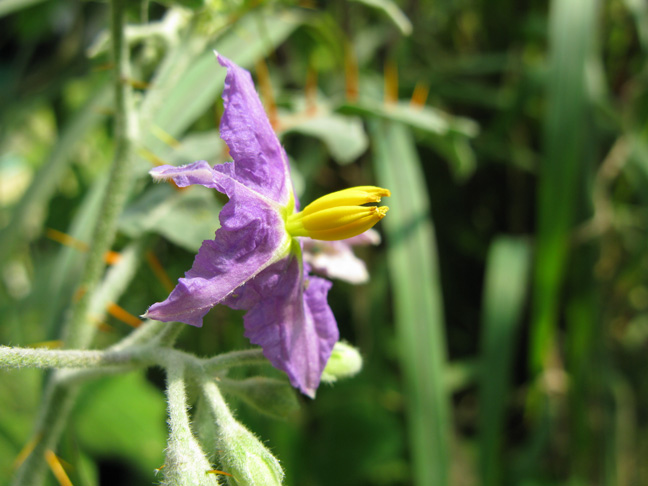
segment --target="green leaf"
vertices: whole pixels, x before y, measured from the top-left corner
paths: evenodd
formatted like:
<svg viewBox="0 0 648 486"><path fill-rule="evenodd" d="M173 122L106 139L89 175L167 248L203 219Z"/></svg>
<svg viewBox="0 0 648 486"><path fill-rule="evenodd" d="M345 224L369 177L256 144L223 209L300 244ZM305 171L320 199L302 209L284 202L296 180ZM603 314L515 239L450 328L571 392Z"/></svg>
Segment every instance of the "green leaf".
<svg viewBox="0 0 648 486"><path fill-rule="evenodd" d="M545 143L545 156L539 170L536 255L534 278L530 363L535 373L544 368L553 348L559 309L559 298L569 257L569 248L572 229L580 202L579 198L587 186L588 166L586 162L591 148L595 140L589 128L588 97L588 77L594 52L594 43L598 14L596 3L589 0L555 0L551 3L550 20L550 54L547 90L547 109L544 127Z"/></svg>
<svg viewBox="0 0 648 486"><path fill-rule="evenodd" d="M8 15L20 10L30 7L39 3L43 2L45 0L3 0L0 4L0 18Z"/></svg>
<svg viewBox="0 0 648 486"><path fill-rule="evenodd" d="M514 353L521 323L522 311L527 295L531 257L530 246L526 240L504 237L500 237L492 243L487 259L484 286L481 345L480 388L479 392L481 475L484 486L497 486L503 484L504 478L502 470L503 460L503 439L506 434L504 421L508 403Z"/></svg>
<svg viewBox="0 0 648 486"><path fill-rule="evenodd" d="M469 137L475 137L479 131L479 127L476 122L467 118L453 116L441 110L436 109L429 106L415 107L406 102L400 102L392 104L387 104L373 100L363 100L356 103L347 103L340 106L337 111L344 113L376 117L402 123L421 130L429 134L445 136L451 131Z"/></svg>
<svg viewBox="0 0 648 486"><path fill-rule="evenodd" d="M4 370L0 376L0 408L3 412L0 416L0 477L7 478L11 477L14 471L13 464L19 453L31 438L33 427L33 421L36 414L36 407L39 402L41 391L42 372L37 370L20 370L10 371Z"/></svg>
<svg viewBox="0 0 648 486"><path fill-rule="evenodd" d="M164 463L164 451L166 444L166 420L165 401L162 393L147 381L142 372L98 380L86 386L78 402L75 415L76 426L75 430L82 446L95 456L113 456L120 457L138 467L143 475L153 481L153 471Z"/></svg>
<svg viewBox="0 0 648 486"><path fill-rule="evenodd" d="M399 29L403 35L409 36L412 32L412 25L409 19L397 5L396 3L390 0L352 0L358 2L381 11L389 17Z"/></svg>
<svg viewBox="0 0 648 486"><path fill-rule="evenodd" d="M290 384L285 381L266 377L253 377L242 380L237 380L223 379L219 382L219 386L224 392L234 395L259 412L276 419L284 419L296 413L299 409L299 405L294 388Z"/></svg>
<svg viewBox="0 0 648 486"><path fill-rule="evenodd" d="M334 160L343 165L348 164L354 161L368 149L368 139L364 130L361 119L354 117L344 116L334 113L323 113L323 114L310 117L303 116L294 122L289 124L283 133L289 133L293 132L311 136L320 139L326 146Z"/></svg>
<svg viewBox="0 0 648 486"><path fill-rule="evenodd" d="M248 13L230 28L226 30L224 35L211 44L200 40L200 36L189 36L167 55L142 104L142 114L145 122L154 124L175 138L181 137L191 124L211 107L222 90L226 70L219 65L214 54L213 49L228 57L241 66L249 68L257 60L265 56L284 40L296 28L303 22L306 16L295 10L281 10L269 11L264 9ZM143 146L157 154L167 149L166 145L151 133L144 134Z"/></svg>
<svg viewBox="0 0 648 486"><path fill-rule="evenodd" d="M401 102L394 104L385 104L381 102L370 100L365 100L352 104L344 104L337 109L342 113L373 117L402 123L418 130L423 134L422 141L427 143L449 162L456 177L460 180L464 180L472 174L476 166L475 156L469 143L468 139L477 135L479 128L475 122L467 118L455 117L444 112L428 106L420 107L413 107L409 103Z"/></svg>
<svg viewBox="0 0 648 486"><path fill-rule="evenodd" d="M98 124L105 116L100 110L109 104L112 93L109 86L105 84L92 94L83 107L72 117L70 122L65 126L50 154L34 177L31 185L25 192L18 205L14 208L10 222L0 233L0 262L4 262L11 252L25 237L30 238L35 234L39 234L47 211L49 202L66 170L72 161L71 153L94 126Z"/></svg>
<svg viewBox="0 0 648 486"><path fill-rule="evenodd" d="M370 122L370 132L375 152L375 166L379 184L390 189L392 194L389 202L390 212L381 224L386 234L388 251L387 258L391 281L395 312L395 323L400 346L400 358L407 394L410 449L413 456L415 484L419 486L446 486L449 480L449 453L451 437L447 389L445 384L446 352L442 298L434 232L426 186L412 136L405 125L384 120Z"/></svg>
<svg viewBox="0 0 648 486"><path fill-rule="evenodd" d="M195 253L205 239L213 239L216 229L220 227L218 216L221 207L214 197L213 191L202 187L193 187L178 191L168 184L155 185L125 210L120 220L120 230L134 238L138 237L147 232L159 234L175 244Z"/></svg>

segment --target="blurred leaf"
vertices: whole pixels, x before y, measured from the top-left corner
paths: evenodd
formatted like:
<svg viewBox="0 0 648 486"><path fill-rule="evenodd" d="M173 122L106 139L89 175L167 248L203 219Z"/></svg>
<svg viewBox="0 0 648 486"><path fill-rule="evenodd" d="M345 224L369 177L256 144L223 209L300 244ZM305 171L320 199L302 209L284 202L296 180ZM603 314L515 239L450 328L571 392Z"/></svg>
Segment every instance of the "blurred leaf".
<svg viewBox="0 0 648 486"><path fill-rule="evenodd" d="M435 237L424 178L411 134L405 126L385 120L372 120L369 126L375 153L375 164L379 186L390 188L392 195L389 201L390 212L381 223L387 238L387 254L395 311L395 321L400 347L400 359L407 393L408 417L410 436L410 450L413 456L415 484L419 486L445 486L449 480L449 453L451 436L447 392L445 381L446 357L442 301Z"/></svg>
<svg viewBox="0 0 648 486"><path fill-rule="evenodd" d="M476 168L476 158L472 148L467 138L462 135L454 133L450 133L444 136L429 135L422 140L433 147L441 156L449 162L453 173L457 180L463 181L469 178L474 172Z"/></svg>
<svg viewBox="0 0 648 486"><path fill-rule="evenodd" d="M144 476L154 481L154 470L164 463L164 449L166 445L166 420L165 401L163 395L146 380L142 372L98 380L86 386L78 402L75 415L76 426L75 430L83 447L96 457L119 457L136 466Z"/></svg>
<svg viewBox="0 0 648 486"><path fill-rule="evenodd" d="M484 486L498 486L504 483L504 475L502 471L505 430L505 414L508 403L513 361L521 319L522 311L527 295L531 252L527 241L508 237L499 237L491 245L486 263L486 274L484 280L484 294L483 298L480 375L480 393L479 397L481 476Z"/></svg>
<svg viewBox="0 0 648 486"><path fill-rule="evenodd" d="M202 132L190 133L182 139L180 145L176 147L170 147L168 155L164 156L165 162L175 165L185 165L200 160L206 160L212 165L221 161L225 157L229 158L226 146L217 130L211 130Z"/></svg>
<svg viewBox="0 0 648 486"><path fill-rule="evenodd" d="M545 142L545 156L539 171L537 216L538 220L534 281L530 360L532 368L536 372L544 368L553 346L558 313L559 297L563 283L568 256L568 248L577 207L587 181L587 175L585 162L587 151L594 141L588 129L587 72L593 52L598 12L595 2L587 0L555 0L551 2L550 21L550 56L547 89L548 104L544 128Z"/></svg>
<svg viewBox="0 0 648 486"><path fill-rule="evenodd" d="M13 13L20 10L30 7L36 4L45 1L43 0L2 0L0 3L0 18Z"/></svg>
<svg viewBox="0 0 648 486"><path fill-rule="evenodd" d="M219 387L225 392L236 396L260 413L264 414L276 419L284 419L296 413L299 409L299 405L294 388L286 381L265 377L253 377L241 380L222 379L219 383Z"/></svg>
<svg viewBox="0 0 648 486"><path fill-rule="evenodd" d="M631 12L635 19L639 36L643 50L648 52L648 4L643 0L625 0L626 8Z"/></svg>
<svg viewBox="0 0 648 486"><path fill-rule="evenodd" d="M452 116L442 111L427 106L421 107L413 107L409 103L385 104L377 101L365 100L355 104L344 104L339 108L339 112L366 116L375 117L405 124L422 131L424 135L423 140L431 146L450 163L456 177L460 180L464 180L473 173L476 163L474 154L466 137L475 137L478 132L478 125L470 119Z"/></svg>
<svg viewBox="0 0 648 486"><path fill-rule="evenodd" d="M216 229L220 227L218 216L221 208L214 197L213 191L202 187L192 187L187 189L177 190L168 184L154 185L123 212L119 225L120 230L135 239L148 232L155 233L163 236L175 244L192 252L197 252L204 240L213 239Z"/></svg>
<svg viewBox="0 0 648 486"><path fill-rule="evenodd" d="M13 464L19 453L28 442L33 429L33 421L36 414L36 407L40 399L40 390L42 378L42 371L36 370L17 370L13 371L3 370L0 376L0 420L0 478L10 478L13 472Z"/></svg>
<svg viewBox="0 0 648 486"><path fill-rule="evenodd" d="M40 234L42 225L46 215L49 202L61 179L72 160L71 153L84 138L89 131L105 117L100 110L110 103L112 93L108 84L104 84L91 95L86 103L71 119L62 131L55 146L47 159L34 177L32 183L14 209L8 226L4 228L0 234L0 262L4 262L14 248L22 242L26 236L31 238L35 234Z"/></svg>
<svg viewBox="0 0 648 486"><path fill-rule="evenodd" d="M410 21L400 8L398 7L396 3L390 0L352 0L358 2L381 11L389 17L399 29L403 35L410 35L412 32L412 25Z"/></svg>
<svg viewBox="0 0 648 486"><path fill-rule="evenodd" d="M402 123L434 135L446 135L450 132L455 132L471 138L478 134L479 128L476 122L466 118L456 117L437 109L428 106L414 107L406 102L400 102L393 104L386 104L379 101L369 100L363 100L357 103L346 103L339 107L339 112L367 116L371 116Z"/></svg>
<svg viewBox="0 0 648 486"><path fill-rule="evenodd" d="M219 65L214 54L213 49L230 58L242 67L250 67L257 60L267 55L304 21L305 16L297 11L289 10L268 11L262 10L248 13L213 44L208 44L206 38L201 43L200 36L185 38L164 60L142 105L143 121L153 123L173 137L180 137L196 119L208 110L215 103L217 95L222 91L226 70ZM143 146L155 153L166 150L164 143L150 133L145 135Z"/></svg>
<svg viewBox="0 0 648 486"><path fill-rule="evenodd" d="M368 149L368 139L360 119L356 117L343 116L335 113L324 113L311 116L292 117L286 121L288 125L283 133L295 132L314 137L320 139L326 146L334 160L343 165L348 164L354 161Z"/></svg>
<svg viewBox="0 0 648 486"><path fill-rule="evenodd" d="M160 3L171 7L175 5L186 7L192 9L197 9L201 8L205 6L205 0L160 0Z"/></svg>
<svg viewBox="0 0 648 486"><path fill-rule="evenodd" d="M48 296L48 322L46 322L47 336L51 338L58 338L60 334L60 329L64 321L63 316L64 309L69 305L76 288L84 260L79 249L67 246L62 246L59 251L54 263L47 287L42 287ZM94 222L99 211L107 183L107 177L98 177L82 200L69 228L65 232L77 240L85 243L90 241Z"/></svg>

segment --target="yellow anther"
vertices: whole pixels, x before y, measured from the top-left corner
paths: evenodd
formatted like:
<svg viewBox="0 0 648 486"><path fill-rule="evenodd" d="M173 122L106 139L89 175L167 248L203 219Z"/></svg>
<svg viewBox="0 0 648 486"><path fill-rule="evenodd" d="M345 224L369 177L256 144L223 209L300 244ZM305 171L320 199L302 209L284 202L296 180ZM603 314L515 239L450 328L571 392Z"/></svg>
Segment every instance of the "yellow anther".
<svg viewBox="0 0 648 486"><path fill-rule="evenodd" d="M314 239L325 240L337 240L349 238L362 233L370 228L383 218L388 210L387 206L362 206L363 204L379 202L381 198L390 195L390 191L385 189L373 186L358 186L329 194L318 199L304 208L302 212L290 216L286 223L286 229L293 236L308 236Z"/></svg>
<svg viewBox="0 0 648 486"><path fill-rule="evenodd" d="M303 214L312 214L313 212L340 206L356 206L368 203L380 202L381 198L390 196L389 190L374 186L358 186L334 192L321 197L317 199L303 209Z"/></svg>

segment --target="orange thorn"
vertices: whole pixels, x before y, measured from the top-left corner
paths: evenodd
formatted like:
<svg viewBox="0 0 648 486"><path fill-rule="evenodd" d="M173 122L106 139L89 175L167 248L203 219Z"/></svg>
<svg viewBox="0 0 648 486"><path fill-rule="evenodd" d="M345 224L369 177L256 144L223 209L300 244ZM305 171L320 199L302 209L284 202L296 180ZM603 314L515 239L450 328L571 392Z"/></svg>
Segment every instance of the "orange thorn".
<svg viewBox="0 0 648 486"><path fill-rule="evenodd" d="M385 65L384 74L384 102L387 104L395 104L398 100L398 71L396 62L392 60L388 60Z"/></svg>
<svg viewBox="0 0 648 486"><path fill-rule="evenodd" d="M60 231L50 228L46 228L46 236L54 241L55 241L69 247L74 248L80 251L85 252L89 250L89 246L88 244ZM107 264L112 265L118 262L121 256L118 252L109 251L103 256Z"/></svg>
<svg viewBox="0 0 648 486"><path fill-rule="evenodd" d="M44 348L53 349L60 348L64 345L62 340L48 340L50 341L45 341L34 343L28 346L28 347L33 348Z"/></svg>
<svg viewBox="0 0 648 486"><path fill-rule="evenodd" d="M312 116L316 115L317 109L317 84L318 74L314 67L310 66L308 69L307 74L305 89L306 111L307 115Z"/></svg>
<svg viewBox="0 0 648 486"><path fill-rule="evenodd" d="M135 328L139 327L143 323L140 319L133 315L115 303L110 303L107 308L107 312L112 316L124 323Z"/></svg>
<svg viewBox="0 0 648 486"><path fill-rule="evenodd" d="M115 328L104 322L98 321L96 321L97 329L101 332L110 333L115 332Z"/></svg>
<svg viewBox="0 0 648 486"><path fill-rule="evenodd" d="M71 247L83 252L88 251L90 247L86 243L79 240L71 236L59 231L52 228L46 228L46 236L52 240L57 242L65 246Z"/></svg>
<svg viewBox="0 0 648 486"><path fill-rule="evenodd" d="M208 474L216 474L223 475L231 477L235 477L230 473L214 469L206 472Z"/></svg>
<svg viewBox="0 0 648 486"><path fill-rule="evenodd" d="M173 291L174 285L159 260L153 252L149 250L146 253L146 258L149 265L155 275L165 288L169 292Z"/></svg>
<svg viewBox="0 0 648 486"><path fill-rule="evenodd" d="M345 56L344 60L345 68L345 83L346 97L348 101L353 102L357 101L359 93L359 73L357 61L353 47L348 41L345 45Z"/></svg>
<svg viewBox="0 0 648 486"><path fill-rule="evenodd" d="M256 64L256 72L259 83L260 90L265 103L266 112L268 113L268 117L274 130L277 130L279 125L279 119L275 99L273 93L269 72L266 62L262 59L259 59Z"/></svg>
<svg viewBox="0 0 648 486"><path fill-rule="evenodd" d="M93 68L93 71L97 72L111 70L114 68L114 63L103 63Z"/></svg>
<svg viewBox="0 0 648 486"><path fill-rule="evenodd" d="M45 458L52 472L57 480L61 486L73 486L61 463L61 462L54 452L51 450L47 450L45 453Z"/></svg>
<svg viewBox="0 0 648 486"><path fill-rule="evenodd" d="M32 452L36 446L40 441L42 437L42 434L38 434L31 438L25 445L19 453L15 459L12 465L13 469L17 469L26 459Z"/></svg>
<svg viewBox="0 0 648 486"><path fill-rule="evenodd" d="M150 162L155 166L167 165L165 164L167 163L152 152L146 148L140 147L137 151L139 155Z"/></svg>
<svg viewBox="0 0 648 486"><path fill-rule="evenodd" d="M119 262L121 258L121 254L118 252L113 251L109 251L105 253L104 258L105 262L110 265L113 265Z"/></svg>
<svg viewBox="0 0 648 486"><path fill-rule="evenodd" d="M177 149L182 143L179 141L170 134L160 127L156 125L151 125L151 133L157 138L168 145L172 148Z"/></svg>
<svg viewBox="0 0 648 486"><path fill-rule="evenodd" d="M86 288L83 286L81 286L76 289L76 290L73 297L73 301L76 302L82 298L86 291Z"/></svg>
<svg viewBox="0 0 648 486"><path fill-rule="evenodd" d="M128 78L123 80L125 83L129 84L132 88L137 89L145 90L150 88L150 84L146 82L138 80Z"/></svg>
<svg viewBox="0 0 648 486"><path fill-rule="evenodd" d="M428 97L429 91L429 85L423 81L419 81L416 85L410 101L410 105L415 108L420 108L424 107Z"/></svg>

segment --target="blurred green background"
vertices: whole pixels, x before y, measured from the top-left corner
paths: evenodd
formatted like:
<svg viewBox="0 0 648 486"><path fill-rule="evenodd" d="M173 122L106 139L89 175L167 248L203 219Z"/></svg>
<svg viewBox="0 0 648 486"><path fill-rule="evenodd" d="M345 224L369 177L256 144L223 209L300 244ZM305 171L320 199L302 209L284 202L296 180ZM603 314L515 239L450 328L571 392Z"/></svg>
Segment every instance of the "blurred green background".
<svg viewBox="0 0 648 486"><path fill-rule="evenodd" d="M153 185L146 173L154 163L224 162L226 154L217 132L224 72L213 57L213 48L252 71L271 119L291 159L296 188L302 202L347 186L375 183L391 189L390 212L379 226L384 243L359 251L372 273L370 283L358 287L336 281L329 298L343 338L361 349L365 367L358 377L320 388L316 401L300 398L301 410L281 419L270 418L231 397L236 414L274 451L286 470L286 485L488 485L648 485L648 255L645 237L648 231L648 4L643 0L497 0L309 1L169 0L158 2L129 1L129 40L133 80L141 124L132 194L120 222L115 251L136 251L138 263L120 277L117 305L136 316L169 293L157 261L173 282L189 268L201 240L213 236L223 198L201 187L179 192L167 185ZM74 293L112 158L113 138L107 2L2 0L0 10L0 344L31 347L55 340ZM58 451L75 486L155 484L154 469L163 465L166 431L162 371L154 370L95 381L84 388ZM0 484L8 484L17 457L29 439L46 373L25 369L0 374ZM240 313L218 306L207 315L203 329L185 328L178 346L204 356L246 347ZM98 349L114 343L131 330L112 306L101 320Z"/></svg>

